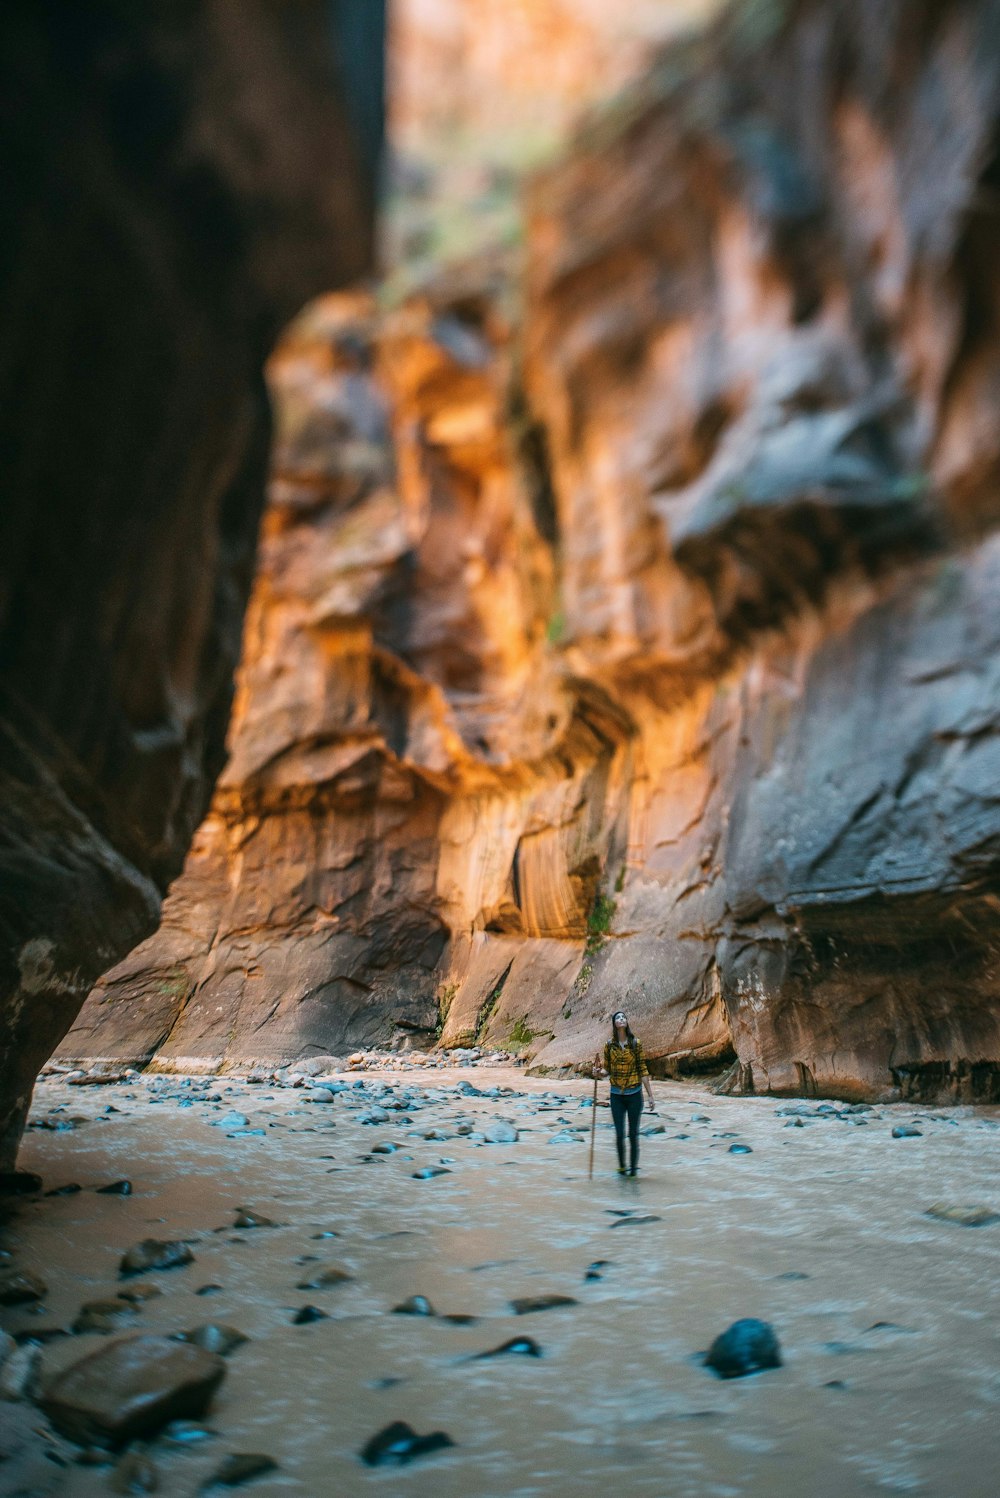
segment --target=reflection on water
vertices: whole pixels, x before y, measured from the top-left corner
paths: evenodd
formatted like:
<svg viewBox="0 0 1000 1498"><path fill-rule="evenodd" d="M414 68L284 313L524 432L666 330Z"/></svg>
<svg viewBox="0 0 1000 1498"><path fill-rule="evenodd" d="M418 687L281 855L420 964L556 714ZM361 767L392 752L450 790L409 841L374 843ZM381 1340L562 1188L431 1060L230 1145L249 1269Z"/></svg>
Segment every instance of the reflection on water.
<svg viewBox="0 0 1000 1498"><path fill-rule="evenodd" d="M7 1310L8 1329L69 1325L82 1303L115 1293L120 1253L143 1237L193 1238L194 1264L154 1276L164 1294L142 1305L142 1330L173 1332L212 1320L235 1325L252 1339L233 1354L209 1422L218 1437L188 1452L150 1443L163 1491L192 1496L228 1451L268 1452L281 1466L246 1491L317 1495L407 1494L448 1498L622 1493L677 1498L828 1498L892 1492L970 1498L996 1493L998 1226L970 1228L924 1215L935 1201L997 1205L998 1110L922 1113L919 1138L892 1139L891 1125L915 1118L911 1107L794 1120L776 1099L720 1099L692 1086L657 1084L665 1133L644 1137L640 1179L617 1177L609 1116L599 1109L595 1180L587 1181L589 1084L530 1082L517 1072L385 1074L384 1081L421 1094L385 1123L361 1124L378 1079L326 1106L301 1101L301 1093L211 1081L222 1101L181 1107L182 1087L158 1103L147 1084L97 1090L41 1085L34 1115L58 1106L92 1121L68 1133L29 1133L19 1163L44 1175L47 1188L78 1181L85 1190L24 1205L5 1234L18 1265L42 1270L50 1288L43 1315ZM13 1455L0 1470L2 1492L107 1494L110 1468L56 1467L45 1449L72 1460L74 1447L31 1433L45 1424L28 1406L3 1405L0 1438ZM784 1368L726 1384L706 1373L697 1354L736 1317L771 1321L782 1343ZM445 1429L457 1445L400 1470L366 1469L357 1454L372 1435L395 1419L422 1433ZM102 1344L96 1335L47 1342L43 1363L54 1370ZM346 1269L352 1280L307 1292L294 1287L323 1265ZM512 1299L552 1294L577 1303L515 1317ZM521 1335L534 1338L544 1355L473 1356ZM514 1144L480 1144L474 1134L501 1117L520 1131ZM228 1231L238 1207L255 1207L279 1227ZM256 1130L233 1138L212 1124L236 1107ZM135 1183L131 1197L100 1196L89 1188L126 1175ZM437 1316L392 1314L412 1294L427 1297ZM482 1089L508 1085L516 1096L459 1096L460 1075ZM304 1303L320 1304L330 1318L299 1326L291 1318ZM413 1172L444 1161L448 1173L417 1181Z"/></svg>

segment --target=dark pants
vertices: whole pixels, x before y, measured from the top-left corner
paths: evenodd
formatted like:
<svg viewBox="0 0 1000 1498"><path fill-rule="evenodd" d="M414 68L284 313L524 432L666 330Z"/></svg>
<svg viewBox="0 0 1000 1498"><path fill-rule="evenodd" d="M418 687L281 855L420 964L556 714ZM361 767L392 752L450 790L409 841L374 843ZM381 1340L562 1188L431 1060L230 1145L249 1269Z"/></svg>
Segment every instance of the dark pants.
<svg viewBox="0 0 1000 1498"><path fill-rule="evenodd" d="M624 1137L626 1117L628 1122L630 1153L630 1168L635 1170L638 1164L639 1144L638 1134L639 1122L643 1107L643 1097L641 1089L633 1093L627 1094L610 1093L610 1107L616 1135L616 1143L619 1166L624 1168L625 1162Z"/></svg>

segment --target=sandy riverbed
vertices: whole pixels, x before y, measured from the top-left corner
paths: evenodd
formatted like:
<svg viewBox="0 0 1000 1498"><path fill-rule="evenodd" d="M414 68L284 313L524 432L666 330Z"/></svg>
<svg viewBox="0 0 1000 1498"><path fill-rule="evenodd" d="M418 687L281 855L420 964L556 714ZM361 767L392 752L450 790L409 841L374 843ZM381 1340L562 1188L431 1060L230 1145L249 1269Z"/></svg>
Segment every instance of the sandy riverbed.
<svg viewBox="0 0 1000 1498"><path fill-rule="evenodd" d="M615 1175L609 1114L599 1109L595 1180L587 1181L588 1083L531 1081L516 1071L370 1073L330 1104L306 1102L300 1092L218 1078L193 1095L178 1078L84 1089L49 1079L38 1086L33 1117L87 1117L70 1132L29 1131L18 1163L53 1188L75 1181L83 1191L19 1203L3 1234L16 1266L40 1271L50 1287L42 1315L20 1307L2 1313L8 1331L69 1326L83 1302L115 1295L120 1254L143 1237L192 1239L194 1264L143 1277L164 1292L144 1305L136 1329L170 1333L214 1320L237 1326L252 1339L233 1354L207 1423L218 1434L189 1451L151 1442L162 1493L193 1496L228 1451L266 1452L281 1465L247 1492L466 1498L623 1494L668 1498L836 1498L893 1492L971 1498L996 1494L1000 1389L998 1258L1000 1225L968 1228L924 1215L934 1202L999 1204L1000 1110L885 1108L793 1126L779 1099L720 1099L695 1086L658 1083L661 1133L644 1139L639 1179ZM107 1494L114 1469L81 1467L31 1404L0 1404L0 1494ZM786 1355L782 1369L722 1383L695 1356L736 1317L771 1321ZM400 1418L420 1432L445 1429L457 1445L402 1469L366 1469L357 1452L377 1430ZM51 1372L103 1344L98 1333L46 1341L42 1366ZM414 1106L374 1125L361 1121L382 1085L412 1090ZM300 1291L310 1254L355 1276L337 1289ZM478 1130L502 1117L520 1131L516 1144L488 1144L453 1134L459 1120ZM411 1294L426 1295L438 1312L474 1314L474 1325L391 1313ZM536 1338L544 1356L469 1360L518 1334ZM520 1317L509 1311L514 1296L571 1295L578 1304ZM219 1234L239 1206L256 1208L282 1226ZM330 1319L293 1326L291 1316L306 1302L322 1306ZM122 1176L134 1183L131 1197L98 1196L94 1189ZM234 1108L261 1134L213 1126ZM891 1126L917 1118L922 1137L892 1139ZM514 1092L494 1097L458 1094L459 1082ZM450 1173L418 1181L413 1172L444 1160ZM369 1153L381 1141L402 1146L389 1156ZM584 1279L595 1260L609 1260L599 1279ZM634 1226L617 1213L659 1218ZM432 1128L454 1137L425 1141Z"/></svg>

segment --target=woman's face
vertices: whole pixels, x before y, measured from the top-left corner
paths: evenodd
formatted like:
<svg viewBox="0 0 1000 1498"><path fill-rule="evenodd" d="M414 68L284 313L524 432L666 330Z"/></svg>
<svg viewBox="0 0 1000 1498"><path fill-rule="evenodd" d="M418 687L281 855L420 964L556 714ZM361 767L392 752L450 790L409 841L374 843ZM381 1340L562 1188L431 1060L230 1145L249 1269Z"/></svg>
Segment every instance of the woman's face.
<svg viewBox="0 0 1000 1498"><path fill-rule="evenodd" d="M626 1031L628 1022L625 1014L619 1011L613 1017L613 1023L617 1032L623 1033Z"/></svg>

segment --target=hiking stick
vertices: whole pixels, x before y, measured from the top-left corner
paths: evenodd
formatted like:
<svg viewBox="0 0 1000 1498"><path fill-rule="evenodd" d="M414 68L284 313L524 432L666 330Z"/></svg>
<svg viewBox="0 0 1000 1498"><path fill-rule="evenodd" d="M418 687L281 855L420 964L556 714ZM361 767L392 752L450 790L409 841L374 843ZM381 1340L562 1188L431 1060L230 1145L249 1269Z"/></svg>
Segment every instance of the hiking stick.
<svg viewBox="0 0 1000 1498"><path fill-rule="evenodd" d="M594 1081L592 1108L592 1118L590 1140L589 1165L588 1179L592 1179L593 1173L596 1122L597 1088L598 1082L595 1074Z"/></svg>

